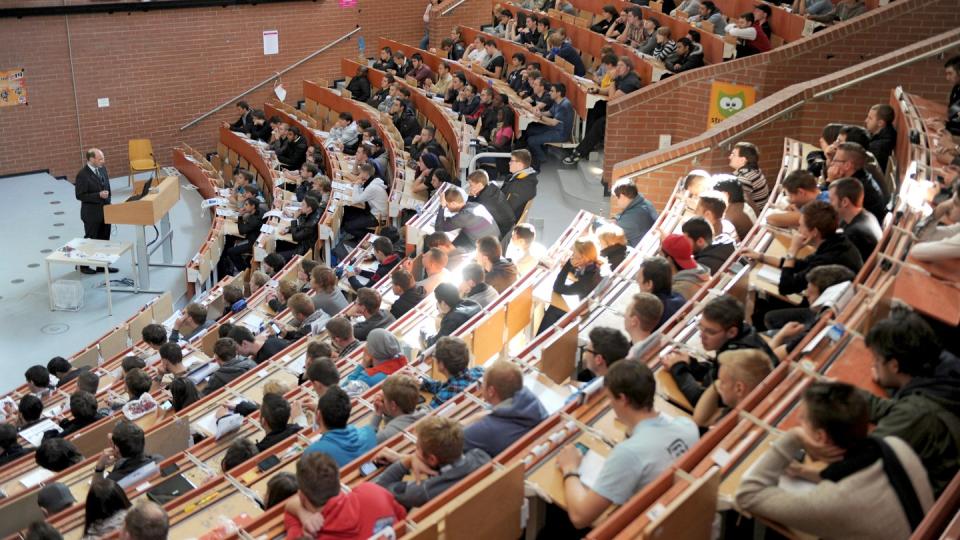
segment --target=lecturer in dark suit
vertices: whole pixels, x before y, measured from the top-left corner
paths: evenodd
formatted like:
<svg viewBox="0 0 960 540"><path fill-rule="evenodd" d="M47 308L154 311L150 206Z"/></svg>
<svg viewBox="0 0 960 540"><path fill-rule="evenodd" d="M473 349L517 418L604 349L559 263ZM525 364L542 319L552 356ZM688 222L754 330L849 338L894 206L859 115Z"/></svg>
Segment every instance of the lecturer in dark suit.
<svg viewBox="0 0 960 540"><path fill-rule="evenodd" d="M81 219L84 225L84 237L89 239L110 240L111 226L105 223L103 207L111 203L111 192L108 173L104 165L106 161L101 150L94 148L87 151L85 155L87 162L77 174L75 180L75 196L81 203ZM82 266L79 271L89 274L97 272L91 267ZM115 268L109 268L110 272L117 272Z"/></svg>

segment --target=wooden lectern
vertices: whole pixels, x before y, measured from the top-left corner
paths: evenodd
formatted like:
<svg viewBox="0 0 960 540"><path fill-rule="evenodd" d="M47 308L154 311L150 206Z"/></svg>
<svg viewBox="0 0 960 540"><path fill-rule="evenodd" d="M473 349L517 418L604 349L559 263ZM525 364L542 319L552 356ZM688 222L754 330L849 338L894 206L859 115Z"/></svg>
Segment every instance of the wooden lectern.
<svg viewBox="0 0 960 540"><path fill-rule="evenodd" d="M111 204L104 207L105 222L109 224L117 224L134 225L137 233L135 248L139 283L139 292L164 292L162 291L149 291L150 285L149 277L150 255L157 249L163 247L163 263L152 264L156 266L180 267L172 263L172 232L169 219L169 211L180 198L180 189L178 177L168 176L161 179L158 185L153 186L148 194L138 200ZM145 237L145 227L154 226L160 222L158 242L148 253ZM145 182L134 181L134 193L140 193Z"/></svg>

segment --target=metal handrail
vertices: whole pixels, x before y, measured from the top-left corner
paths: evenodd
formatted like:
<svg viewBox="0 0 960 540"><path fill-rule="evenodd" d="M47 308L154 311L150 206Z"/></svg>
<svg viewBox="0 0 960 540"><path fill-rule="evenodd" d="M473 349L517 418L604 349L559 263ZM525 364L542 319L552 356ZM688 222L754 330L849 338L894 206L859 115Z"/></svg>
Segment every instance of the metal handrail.
<svg viewBox="0 0 960 540"><path fill-rule="evenodd" d="M466 0L460 0L448 8L441 12L441 16L445 16L458 7L463 4Z"/></svg>
<svg viewBox="0 0 960 540"><path fill-rule="evenodd" d="M181 132L198 123L227 106L234 103L251 92L255 91L270 82L279 78L284 74L296 68L336 45L348 39L361 30L362 26L357 26L356 28L300 60L269 77L243 92L217 106L184 125L179 128Z"/></svg>

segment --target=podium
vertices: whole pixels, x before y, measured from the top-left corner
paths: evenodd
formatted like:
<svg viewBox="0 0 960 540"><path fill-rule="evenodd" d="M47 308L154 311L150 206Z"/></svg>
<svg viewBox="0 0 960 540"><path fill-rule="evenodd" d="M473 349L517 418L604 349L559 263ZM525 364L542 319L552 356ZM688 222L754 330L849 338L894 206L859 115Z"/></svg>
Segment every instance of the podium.
<svg viewBox="0 0 960 540"><path fill-rule="evenodd" d="M149 266L157 266L180 267L172 263L172 232L169 219L169 211L180 198L180 186L176 176L165 176L157 185L152 187L149 194L138 200L121 202L104 206L104 219L107 224L132 225L136 227L136 241L135 246L137 266L138 288L133 292L163 292L150 290ZM157 242L148 252L145 237L145 226L155 226L160 224ZM162 248L163 263L150 263L150 256L155 250ZM134 182L134 193L140 193L144 182Z"/></svg>

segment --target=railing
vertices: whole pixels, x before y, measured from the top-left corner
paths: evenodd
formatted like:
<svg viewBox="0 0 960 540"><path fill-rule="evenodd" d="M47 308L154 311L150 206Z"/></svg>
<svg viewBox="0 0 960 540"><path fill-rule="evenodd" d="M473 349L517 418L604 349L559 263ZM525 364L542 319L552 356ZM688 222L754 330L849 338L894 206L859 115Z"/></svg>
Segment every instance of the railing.
<svg viewBox="0 0 960 540"><path fill-rule="evenodd" d="M276 80L286 73L296 68L329 49L348 39L361 30L361 25L357 27L300 60L292 64L234 97L229 99L179 128L181 132L193 126L227 106L232 104L270 82Z"/></svg>
<svg viewBox="0 0 960 540"><path fill-rule="evenodd" d="M459 0L452 5L447 8L443 11L441 12L441 16L445 16L454 10L465 2L467 0Z"/></svg>

